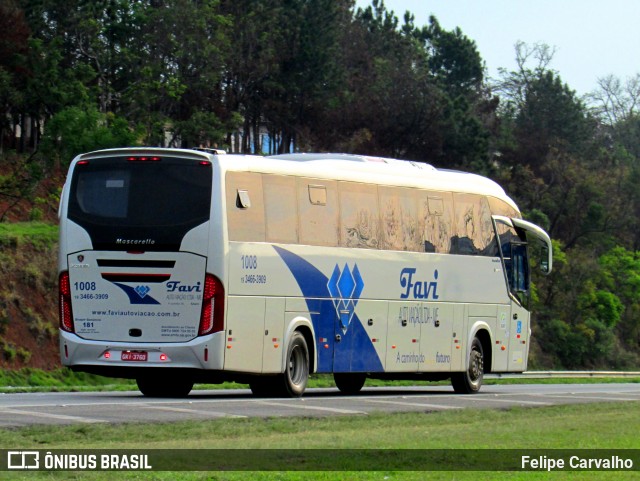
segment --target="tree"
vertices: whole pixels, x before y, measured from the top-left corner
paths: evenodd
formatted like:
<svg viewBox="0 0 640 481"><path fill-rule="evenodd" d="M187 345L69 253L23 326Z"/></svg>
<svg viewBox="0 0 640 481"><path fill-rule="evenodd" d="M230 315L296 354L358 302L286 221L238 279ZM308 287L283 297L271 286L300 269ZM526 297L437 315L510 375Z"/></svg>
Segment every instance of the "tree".
<svg viewBox="0 0 640 481"><path fill-rule="evenodd" d="M436 79L437 83L454 98L461 95L467 97L472 96L480 90L483 81L484 73L483 62L474 41L465 36L458 26L452 31L444 30L435 17L431 16L429 20L429 25L422 28L419 36L424 40L429 56L429 66L431 73Z"/></svg>
<svg viewBox="0 0 640 481"><path fill-rule="evenodd" d="M144 126L146 143L154 145L189 146L199 145L203 139L202 132L196 128L205 117L213 122L205 130L214 137L206 140L216 143L222 141L225 131L213 125L223 125L225 119L220 119L221 85L224 56L228 48L227 26L228 20L221 14L216 0L193 2L189 0L153 0L135 17L139 19L138 48L142 54L123 100L127 117Z"/></svg>
<svg viewBox="0 0 640 481"><path fill-rule="evenodd" d="M559 243L554 242L554 279L546 278L537 279L539 302L535 307L536 319L534 326L534 338L547 355L552 357L551 363L554 367L577 368L627 368L637 364L640 327L637 316L639 305L638 293L640 268L638 255L620 248L615 248L598 258L593 249L573 248L570 257Z"/></svg>
<svg viewBox="0 0 640 481"><path fill-rule="evenodd" d="M543 44L537 44L531 47L519 41L515 46L516 52L517 70L511 72L501 69L501 79L494 83L494 88L501 96L501 104L500 111L511 136L503 146L503 159L512 165L523 165L533 170L534 174L539 174L547 156L552 149L560 149L574 153L583 153L586 143L591 139L593 124L589 119L585 106L576 96L575 92L566 85L555 71L548 69L553 57L554 50Z"/></svg>
<svg viewBox="0 0 640 481"><path fill-rule="evenodd" d="M321 134L321 141L331 150L342 150L430 162L443 167L486 167L488 158L488 122L492 109L482 88L482 62L473 42L464 36L460 30L448 32L441 28L435 18L431 18L431 25L420 28L415 26L413 16L406 12L402 26L394 13L387 10L383 2L375 0L368 8L357 10L350 27L342 32L342 62L345 81L334 102L325 107L327 120L318 124L327 126Z"/></svg>
<svg viewBox="0 0 640 481"><path fill-rule="evenodd" d="M612 75L609 75L598 79L598 88L589 95L589 100L594 104L593 111L606 125L613 126L630 119L638 117L638 109L640 106L640 72L634 76L628 78L624 83L618 78Z"/></svg>
<svg viewBox="0 0 640 481"><path fill-rule="evenodd" d="M351 2L347 0L289 0L284 2L286 15L282 19L280 42L277 52L277 58L280 68L272 75L266 91L265 119L272 133L280 136L279 153L288 152L291 144L300 139L304 134L312 131L320 117L317 113L329 103L340 87L342 76L339 53L338 35L348 16Z"/></svg>
<svg viewBox="0 0 640 481"><path fill-rule="evenodd" d="M85 152L99 149L135 145L137 141L138 134L130 129L127 120L112 114L104 114L98 111L95 106L87 106L83 107L70 107L55 114L48 123L45 137L43 141L43 151L55 164L55 169L59 170L60 166L67 166L76 155Z"/></svg>
<svg viewBox="0 0 640 481"><path fill-rule="evenodd" d="M24 80L25 73L24 66L24 60L28 50L28 39L30 32L23 13L12 0L0 4L0 60L0 154L4 151L5 137L9 146L16 148L16 134L14 126L20 123L24 99L23 91L20 87ZM21 140L25 136L21 135Z"/></svg>
<svg viewBox="0 0 640 481"><path fill-rule="evenodd" d="M599 286L603 293L615 294L619 298L622 307L616 328L621 345L630 352L638 353L640 349L640 251L628 251L622 247L615 247L600 258L600 263L603 271L599 282Z"/></svg>

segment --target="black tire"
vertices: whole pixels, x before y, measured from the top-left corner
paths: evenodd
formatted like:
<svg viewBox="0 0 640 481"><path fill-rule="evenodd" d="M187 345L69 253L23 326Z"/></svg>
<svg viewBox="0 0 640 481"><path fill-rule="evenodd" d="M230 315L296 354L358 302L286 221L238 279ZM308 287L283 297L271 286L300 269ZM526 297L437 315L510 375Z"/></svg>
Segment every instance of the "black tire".
<svg viewBox="0 0 640 481"><path fill-rule="evenodd" d="M253 395L257 397L273 397L278 395L277 388L277 381L279 380L274 377L260 377L262 378L257 378L249 382L249 385Z"/></svg>
<svg viewBox="0 0 640 481"><path fill-rule="evenodd" d="M359 393L364 385L366 380L366 374L362 373L334 373L334 380L337 387L342 394L351 395Z"/></svg>
<svg viewBox="0 0 640 481"><path fill-rule="evenodd" d="M280 377L283 390L283 395L287 397L301 397L306 389L309 377L309 354L307 344L305 338L300 332L296 331L292 335L287 349L285 369L284 373Z"/></svg>
<svg viewBox="0 0 640 481"><path fill-rule="evenodd" d="M471 345L469 356L469 367L466 372L453 373L451 377L451 381L454 391L459 394L473 394L479 392L483 382L484 368L484 357L482 345L478 338L474 338Z"/></svg>
<svg viewBox="0 0 640 481"><path fill-rule="evenodd" d="M136 381L138 388L145 397L161 397L165 398L174 397L179 398L188 396L193 387L194 382L187 378L181 378L172 376L163 378L154 376L146 376L142 377L138 377Z"/></svg>

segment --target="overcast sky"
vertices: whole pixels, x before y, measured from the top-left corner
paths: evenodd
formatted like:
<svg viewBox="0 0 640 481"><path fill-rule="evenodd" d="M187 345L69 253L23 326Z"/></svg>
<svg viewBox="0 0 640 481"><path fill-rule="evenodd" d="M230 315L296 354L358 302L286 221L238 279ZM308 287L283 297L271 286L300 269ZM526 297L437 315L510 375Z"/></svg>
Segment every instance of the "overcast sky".
<svg viewBox="0 0 640 481"><path fill-rule="evenodd" d="M564 82L581 96L597 88L597 79L612 74L623 80L640 73L640 0L385 0L386 9L394 12L401 22L407 9L415 15L415 24L419 26L426 25L430 15L434 15L442 27L448 30L459 27L466 36L475 41L479 52L486 64L489 76L496 77L498 67L515 70L515 43L520 40L528 44L545 43L557 49L549 68L557 71ZM369 6L372 0L356 0L357 7Z"/></svg>

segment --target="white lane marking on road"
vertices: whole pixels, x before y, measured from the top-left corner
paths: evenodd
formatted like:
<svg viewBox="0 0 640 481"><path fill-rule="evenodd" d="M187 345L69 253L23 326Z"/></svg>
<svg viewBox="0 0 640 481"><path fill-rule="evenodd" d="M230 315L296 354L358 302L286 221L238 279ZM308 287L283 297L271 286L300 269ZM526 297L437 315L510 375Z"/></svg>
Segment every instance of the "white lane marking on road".
<svg viewBox="0 0 640 481"><path fill-rule="evenodd" d="M222 412L200 410L167 406L151 405L142 404L141 407L145 408L165 411L182 413L199 414L215 417L236 418L246 418L249 416L231 414Z"/></svg>
<svg viewBox="0 0 640 481"><path fill-rule="evenodd" d="M332 412L344 414L362 414L366 415L369 413L362 411L344 409L324 407L309 405L283 403L263 401L259 401L258 404L262 404L276 407L280 407L293 408L307 410L314 410Z"/></svg>
<svg viewBox="0 0 640 481"><path fill-rule="evenodd" d="M61 420L72 421L82 423L105 423L109 421L77 416L73 416L58 414L37 412L20 410L11 408L13 409L0 409L0 413L14 414L37 417L47 418Z"/></svg>
<svg viewBox="0 0 640 481"><path fill-rule="evenodd" d="M584 399L594 400L613 401L636 401L639 399L633 399L616 397L604 396L586 396L581 393L580 394L574 393L574 395L562 395L558 394L538 395L536 396L542 396L550 398L565 398L577 400Z"/></svg>
<svg viewBox="0 0 640 481"><path fill-rule="evenodd" d="M534 405L549 406L553 404L551 403L536 401L528 401L516 399L503 399L482 397L475 395L477 396L462 396L458 399L466 401L478 401L493 402L515 404L527 404Z"/></svg>
<svg viewBox="0 0 640 481"><path fill-rule="evenodd" d="M400 401L381 400L375 399L364 399L365 402L374 403L387 404L391 404L407 406L413 406L429 408L442 409L446 410L447 409L462 409L462 407L458 406L441 405L437 404L419 403L415 403Z"/></svg>

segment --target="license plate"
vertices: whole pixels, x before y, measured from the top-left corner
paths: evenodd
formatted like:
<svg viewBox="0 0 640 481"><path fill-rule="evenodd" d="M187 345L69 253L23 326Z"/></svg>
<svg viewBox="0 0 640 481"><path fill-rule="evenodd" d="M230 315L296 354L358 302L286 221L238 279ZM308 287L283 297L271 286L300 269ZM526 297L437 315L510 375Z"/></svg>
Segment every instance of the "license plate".
<svg viewBox="0 0 640 481"><path fill-rule="evenodd" d="M148 357L148 353L145 351L123 351L121 354L121 360L126 361L147 361Z"/></svg>

